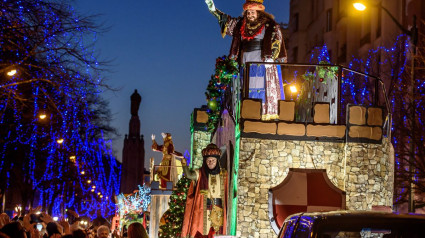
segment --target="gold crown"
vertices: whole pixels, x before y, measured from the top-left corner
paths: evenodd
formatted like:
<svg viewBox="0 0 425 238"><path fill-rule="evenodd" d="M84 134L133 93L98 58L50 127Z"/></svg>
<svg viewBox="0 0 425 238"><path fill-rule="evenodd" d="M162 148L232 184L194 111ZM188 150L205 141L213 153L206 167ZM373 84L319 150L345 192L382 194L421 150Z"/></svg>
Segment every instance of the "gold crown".
<svg viewBox="0 0 425 238"><path fill-rule="evenodd" d="M246 3L251 2L260 3L258 4L263 4L263 1L265 0L246 0Z"/></svg>
<svg viewBox="0 0 425 238"><path fill-rule="evenodd" d="M221 155L221 151L217 146L217 145L210 143L207 147L202 150L202 156L205 157L214 157L219 158Z"/></svg>
<svg viewBox="0 0 425 238"><path fill-rule="evenodd" d="M265 0L245 0L247 1L243 4L243 8L246 12L246 10L256 10L263 11L265 10L265 6L263 5L263 1Z"/></svg>

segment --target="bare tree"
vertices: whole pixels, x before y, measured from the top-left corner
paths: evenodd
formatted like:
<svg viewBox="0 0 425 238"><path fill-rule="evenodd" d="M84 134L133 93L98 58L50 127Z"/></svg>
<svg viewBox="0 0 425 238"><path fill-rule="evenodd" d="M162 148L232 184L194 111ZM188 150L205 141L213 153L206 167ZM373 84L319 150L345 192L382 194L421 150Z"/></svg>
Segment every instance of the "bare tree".
<svg viewBox="0 0 425 238"><path fill-rule="evenodd" d="M89 179L101 183L108 183L107 178L118 173L119 166L106 144L101 141L106 136L113 136L116 130L109 125L110 113L106 103L100 96L101 89L110 89L101 77L102 72L106 70L107 63L98 61L98 56L94 48L94 37L105 29L95 23L95 16L79 16L66 1L33 0L0 2L2 13L0 17L0 149L0 187L2 191L12 188L21 190L22 203L28 204L34 201L35 193L46 190L45 196L55 198L61 194L60 203L70 204L67 196L95 200L93 195L87 193ZM59 200L51 199L42 203L51 209ZM45 119L38 118L39 114L47 114ZM94 163L105 168L92 168ZM105 179L97 177L101 173Z"/></svg>

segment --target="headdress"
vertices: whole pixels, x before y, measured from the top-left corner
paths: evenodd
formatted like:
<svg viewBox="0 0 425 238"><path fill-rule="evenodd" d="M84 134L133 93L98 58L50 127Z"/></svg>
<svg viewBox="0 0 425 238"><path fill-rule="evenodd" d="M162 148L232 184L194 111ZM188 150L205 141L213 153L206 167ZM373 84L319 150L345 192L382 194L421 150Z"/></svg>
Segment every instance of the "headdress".
<svg viewBox="0 0 425 238"><path fill-rule="evenodd" d="M208 157L214 157L218 159L220 159L221 154L221 150L217 147L217 145L210 143L207 147L202 150L202 155L204 159Z"/></svg>
<svg viewBox="0 0 425 238"><path fill-rule="evenodd" d="M263 11L265 10L265 6L263 5L263 1L265 0L245 0L247 1L243 4L243 8L246 12L246 10L256 10Z"/></svg>

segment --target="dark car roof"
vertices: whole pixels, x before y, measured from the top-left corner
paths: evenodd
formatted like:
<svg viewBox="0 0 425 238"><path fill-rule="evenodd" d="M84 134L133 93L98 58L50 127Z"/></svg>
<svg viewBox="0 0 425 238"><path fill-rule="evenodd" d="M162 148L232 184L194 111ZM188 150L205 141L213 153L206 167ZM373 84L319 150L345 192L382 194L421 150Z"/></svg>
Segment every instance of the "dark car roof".
<svg viewBox="0 0 425 238"><path fill-rule="evenodd" d="M406 219L406 218L425 220L425 215L419 214L402 214L386 212L376 211L362 211L342 210L337 211L321 212L307 212L294 214L288 217L288 218L301 215L305 217L310 217L314 219L332 219L334 218L339 219L343 219L353 217L357 218L366 217L371 217L389 219L394 219L402 217Z"/></svg>
<svg viewBox="0 0 425 238"><path fill-rule="evenodd" d="M390 213L386 212L368 211L333 211L331 212L298 213L290 216L286 219L298 219L299 217L303 220L310 220L313 224L314 230L331 229L360 229L365 227L382 228L394 228L407 226L412 228L417 227L425 227L425 216L421 215L403 214Z"/></svg>

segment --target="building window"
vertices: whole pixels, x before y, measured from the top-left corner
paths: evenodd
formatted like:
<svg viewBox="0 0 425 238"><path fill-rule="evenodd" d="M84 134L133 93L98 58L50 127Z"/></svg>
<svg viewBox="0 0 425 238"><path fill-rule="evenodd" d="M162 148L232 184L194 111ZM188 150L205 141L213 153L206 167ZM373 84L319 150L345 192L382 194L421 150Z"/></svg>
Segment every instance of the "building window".
<svg viewBox="0 0 425 238"><path fill-rule="evenodd" d="M332 9L328 9L326 13L326 32L328 32L332 31Z"/></svg>
<svg viewBox="0 0 425 238"><path fill-rule="evenodd" d="M293 50L293 63L297 63L298 61L298 47L294 47Z"/></svg>
<svg viewBox="0 0 425 238"><path fill-rule="evenodd" d="M294 21L293 25L294 27L293 30L294 28L293 32L297 32L299 29L298 30L299 26L299 14L297 13L295 13L293 19L294 17Z"/></svg>

